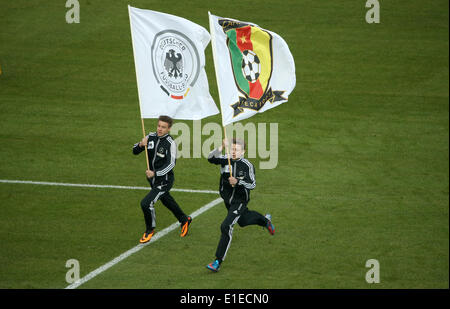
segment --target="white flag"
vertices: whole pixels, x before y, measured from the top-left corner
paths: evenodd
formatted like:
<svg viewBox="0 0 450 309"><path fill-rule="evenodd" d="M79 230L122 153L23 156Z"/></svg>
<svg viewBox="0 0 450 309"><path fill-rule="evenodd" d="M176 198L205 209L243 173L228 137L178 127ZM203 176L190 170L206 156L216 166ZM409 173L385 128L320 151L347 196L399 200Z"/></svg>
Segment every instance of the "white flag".
<svg viewBox="0 0 450 309"><path fill-rule="evenodd" d="M208 81L204 68L205 64L204 51L210 40L210 36L206 29L190 21L183 18L163 13L135 8L128 5L139 99L142 118L157 118L161 115L166 115L176 119L196 120L220 113L209 92Z"/></svg>
<svg viewBox="0 0 450 309"><path fill-rule="evenodd" d="M248 118L258 113L262 113L287 101L289 95L296 85L295 66L294 60L286 42L276 33L261 28L256 24L215 16L209 13L209 17L212 46L222 114L223 127L233 122Z"/></svg>

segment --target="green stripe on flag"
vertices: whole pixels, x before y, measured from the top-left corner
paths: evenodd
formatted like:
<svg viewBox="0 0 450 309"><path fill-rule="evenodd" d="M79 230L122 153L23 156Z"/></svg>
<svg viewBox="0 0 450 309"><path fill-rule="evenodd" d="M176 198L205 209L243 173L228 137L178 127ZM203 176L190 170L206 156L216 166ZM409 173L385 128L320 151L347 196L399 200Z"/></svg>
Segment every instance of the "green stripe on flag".
<svg viewBox="0 0 450 309"><path fill-rule="evenodd" d="M242 53L237 45L236 38L236 30L232 29L227 32L227 35L229 39L228 43L228 47L230 51L232 62L234 75L237 83L239 86L245 93L249 93L250 90L248 80L243 76L241 67L242 63Z"/></svg>

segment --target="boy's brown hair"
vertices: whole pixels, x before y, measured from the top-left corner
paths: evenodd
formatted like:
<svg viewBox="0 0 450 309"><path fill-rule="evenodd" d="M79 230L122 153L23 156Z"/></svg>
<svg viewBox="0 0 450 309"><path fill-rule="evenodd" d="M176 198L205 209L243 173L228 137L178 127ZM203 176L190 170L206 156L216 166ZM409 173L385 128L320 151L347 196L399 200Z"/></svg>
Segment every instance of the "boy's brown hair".
<svg viewBox="0 0 450 309"><path fill-rule="evenodd" d="M242 150L246 150L246 145L244 141L240 139L236 138L233 138L232 140L232 144L240 145L242 149Z"/></svg>
<svg viewBox="0 0 450 309"><path fill-rule="evenodd" d="M158 120L161 121L168 123L169 128L171 128L171 127L173 123L173 119L171 117L163 115L159 116Z"/></svg>

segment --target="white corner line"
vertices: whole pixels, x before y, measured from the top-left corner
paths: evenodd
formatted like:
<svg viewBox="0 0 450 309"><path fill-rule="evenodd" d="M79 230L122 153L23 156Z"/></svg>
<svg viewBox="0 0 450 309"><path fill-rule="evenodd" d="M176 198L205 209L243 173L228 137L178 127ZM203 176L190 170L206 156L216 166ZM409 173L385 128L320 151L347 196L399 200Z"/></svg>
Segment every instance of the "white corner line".
<svg viewBox="0 0 450 309"><path fill-rule="evenodd" d="M131 186L109 185L85 184L64 183L54 182L38 181L18 180L0 179L0 183L17 184L24 184L41 185L56 186L77 187L100 188L120 189L139 190L149 190L152 188L148 187ZM213 194L218 194L218 191L206 190L182 189L172 188L171 191L176 192L202 193Z"/></svg>
<svg viewBox="0 0 450 309"><path fill-rule="evenodd" d="M109 262L91 272L82 278L71 284L64 289L75 289L81 285L95 277L128 257L144 248L144 247L153 243L166 235L170 232L180 226L179 222L176 222L164 229L159 232L155 233L150 242L144 244L140 244L121 254ZM214 200L198 209L189 215L193 218L195 218L218 204L222 202L222 198L218 198Z"/></svg>

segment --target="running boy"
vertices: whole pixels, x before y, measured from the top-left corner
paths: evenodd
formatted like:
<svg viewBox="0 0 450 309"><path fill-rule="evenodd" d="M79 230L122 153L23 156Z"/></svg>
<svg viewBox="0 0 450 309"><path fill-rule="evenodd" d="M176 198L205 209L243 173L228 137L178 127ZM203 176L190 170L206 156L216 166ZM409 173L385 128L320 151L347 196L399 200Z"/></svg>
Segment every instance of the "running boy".
<svg viewBox="0 0 450 309"><path fill-rule="evenodd" d="M138 143L134 144L133 150L133 154L137 155L146 149L148 152L148 157L150 170L146 170L146 176L152 189L144 198L141 202L141 207L144 215L146 230L139 242L144 243L149 242L154 233L154 229L156 224L156 219L154 206L158 199L171 211L181 224L181 237L186 236L192 218L184 213L175 200L169 192L174 182L174 174L173 169L175 166L177 145L169 134L173 121L169 116L160 116L158 120L157 132L152 132L145 137Z"/></svg>
<svg viewBox="0 0 450 309"><path fill-rule="evenodd" d="M231 178L229 167L228 157L221 154L227 140L223 141L222 146L212 151L208 157L208 161L213 164L221 165L220 190L220 194L224 201L227 211L227 215L221 225L221 235L216 252L216 259L205 267L214 272L218 271L226 255L231 243L232 238L233 228L236 222L242 227L250 225L259 225L267 228L272 236L275 232L275 228L271 222L271 215L264 216L258 212L247 209L247 205L250 200L250 191L256 187L255 174L253 164L243 157L245 153L245 143L237 139L233 139L231 147L231 155L230 162L233 176Z"/></svg>

